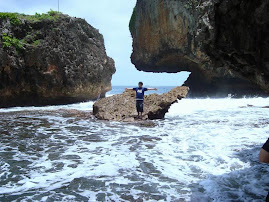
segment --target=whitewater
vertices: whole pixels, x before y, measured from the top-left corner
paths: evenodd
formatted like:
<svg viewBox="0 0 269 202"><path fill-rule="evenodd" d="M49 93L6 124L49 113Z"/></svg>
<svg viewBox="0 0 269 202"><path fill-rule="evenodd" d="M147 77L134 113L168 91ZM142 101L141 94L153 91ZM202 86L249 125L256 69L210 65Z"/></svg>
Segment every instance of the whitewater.
<svg viewBox="0 0 269 202"><path fill-rule="evenodd" d="M171 107L164 120L156 120L156 127L142 127L135 124L101 121L68 113L68 110L77 110L88 114L92 109L93 102L89 102L60 106L34 107L19 107L0 110L0 201L150 201L264 201L268 191L268 166L258 162L259 150L268 137L269 131L269 98L250 98L238 99L227 98L223 99L183 99Z"/></svg>

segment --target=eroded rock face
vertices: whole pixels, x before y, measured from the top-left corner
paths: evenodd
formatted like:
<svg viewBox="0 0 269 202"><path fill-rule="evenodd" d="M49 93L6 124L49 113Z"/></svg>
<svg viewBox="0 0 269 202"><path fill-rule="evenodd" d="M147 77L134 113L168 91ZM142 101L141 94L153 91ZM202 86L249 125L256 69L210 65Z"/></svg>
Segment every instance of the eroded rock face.
<svg viewBox="0 0 269 202"><path fill-rule="evenodd" d="M269 77L269 7L269 0L262 1L224 0L150 0L138 0L130 23L130 29L133 39L133 52L131 58L133 63L138 70L153 72L171 72L190 71L192 74L186 83L190 88L190 94L197 95L212 96L230 93L235 94L248 95L263 94L260 89L268 93L269 89L268 79Z"/></svg>
<svg viewBox="0 0 269 202"><path fill-rule="evenodd" d="M135 117L137 116L135 98L135 92L131 91L126 91L122 94L114 95L113 96L104 98L99 100L94 104L93 109L93 114L99 119L103 120L120 121L131 122L135 121ZM168 111L171 105L181 99L186 97L188 93L189 88L185 86L181 87L177 87L168 92L161 95L156 94L146 95L144 102L144 115L143 119L148 119L152 120L157 119L162 119Z"/></svg>
<svg viewBox="0 0 269 202"><path fill-rule="evenodd" d="M114 61L106 55L103 37L98 30L88 24L85 20L61 14L53 14L42 19L41 17L22 15L18 14L19 23L15 24L8 18L4 19L0 19L0 107L4 107L34 105L63 104L89 100L94 100L104 96L107 91L111 90L111 78L115 71ZM4 43L3 34L13 39L17 39L22 47L17 47L13 44L9 47L4 47Z"/></svg>

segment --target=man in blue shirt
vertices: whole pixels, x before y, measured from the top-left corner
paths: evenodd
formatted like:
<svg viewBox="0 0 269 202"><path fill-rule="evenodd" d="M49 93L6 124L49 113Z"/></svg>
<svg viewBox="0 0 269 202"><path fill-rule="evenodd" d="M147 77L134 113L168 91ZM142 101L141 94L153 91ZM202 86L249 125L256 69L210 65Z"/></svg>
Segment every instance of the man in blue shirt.
<svg viewBox="0 0 269 202"><path fill-rule="evenodd" d="M138 114L138 118L141 119L142 119L143 107L144 95L145 91L152 90L157 90L157 88L143 88L143 82L139 82L138 87L132 88L127 88L124 90L132 90L136 91L136 107Z"/></svg>

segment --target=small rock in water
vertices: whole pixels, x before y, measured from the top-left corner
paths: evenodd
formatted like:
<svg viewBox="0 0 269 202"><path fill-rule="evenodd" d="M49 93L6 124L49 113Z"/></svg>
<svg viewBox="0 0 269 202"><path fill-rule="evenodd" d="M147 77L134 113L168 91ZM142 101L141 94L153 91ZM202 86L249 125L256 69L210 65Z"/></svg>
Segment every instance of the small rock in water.
<svg viewBox="0 0 269 202"><path fill-rule="evenodd" d="M146 120L148 121L144 121L138 122L139 126L144 127L155 127L156 125L157 124L152 121Z"/></svg>
<svg viewBox="0 0 269 202"><path fill-rule="evenodd" d="M69 110L65 109L61 109L57 111L57 112L61 113L63 117L70 117L83 118L90 119L95 118L93 117L91 112L87 112L78 110L71 109Z"/></svg>

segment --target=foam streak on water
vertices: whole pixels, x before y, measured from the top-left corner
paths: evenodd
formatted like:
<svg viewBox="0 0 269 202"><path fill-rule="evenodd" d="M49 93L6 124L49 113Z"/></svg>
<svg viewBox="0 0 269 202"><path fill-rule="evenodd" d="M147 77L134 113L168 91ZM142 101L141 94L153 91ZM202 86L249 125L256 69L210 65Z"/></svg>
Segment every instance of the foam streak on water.
<svg viewBox="0 0 269 202"><path fill-rule="evenodd" d="M141 198L145 201L225 201L229 200L240 201L263 201L268 192L268 166L258 162L258 155L260 148L269 136L269 109L261 107L269 106L269 99L256 98L254 99L187 99L174 104L167 115L165 120L156 121L157 126L153 128L141 127L132 124L100 121L71 115L59 108L69 109L90 110L92 103L56 107L34 108L17 108L1 110L0 115L0 201L10 201L14 200L31 201L129 201Z"/></svg>

